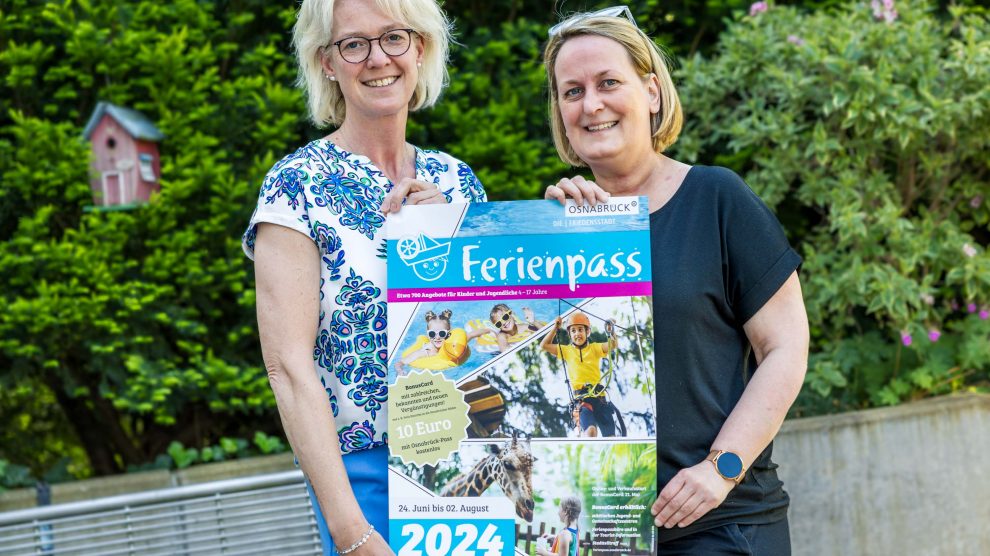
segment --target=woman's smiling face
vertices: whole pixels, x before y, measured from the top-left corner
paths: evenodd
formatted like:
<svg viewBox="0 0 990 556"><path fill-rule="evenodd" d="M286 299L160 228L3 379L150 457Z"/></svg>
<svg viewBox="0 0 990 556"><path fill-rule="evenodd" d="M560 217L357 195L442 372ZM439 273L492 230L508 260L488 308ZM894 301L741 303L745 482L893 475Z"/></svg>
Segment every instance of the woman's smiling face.
<svg viewBox="0 0 990 556"><path fill-rule="evenodd" d="M370 119L394 115L407 109L417 84L418 76L417 63L423 59L423 41L416 33L412 33L410 47L404 54L393 56L385 55L378 40L372 40L368 58L361 63L351 63L343 59L337 46L331 44L324 49L322 60L325 71L337 80L344 98L348 116L355 114ZM407 23L395 20L383 12L373 0L338 0L334 6L332 43L352 37L378 38L387 31L410 28Z"/></svg>
<svg viewBox="0 0 990 556"><path fill-rule="evenodd" d="M651 115L660 109L659 87L657 77L651 74L645 78L637 73L629 54L621 44L609 38L593 35L582 35L568 40L561 46L555 65L557 97L566 135L575 153L590 166L619 156L627 158L642 153L652 153L651 132Z"/></svg>

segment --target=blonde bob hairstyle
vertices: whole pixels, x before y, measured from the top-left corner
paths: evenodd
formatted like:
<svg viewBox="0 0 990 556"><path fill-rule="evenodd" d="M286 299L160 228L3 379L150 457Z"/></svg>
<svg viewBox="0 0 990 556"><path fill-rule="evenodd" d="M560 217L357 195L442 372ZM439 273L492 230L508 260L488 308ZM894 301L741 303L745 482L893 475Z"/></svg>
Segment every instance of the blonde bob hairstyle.
<svg viewBox="0 0 990 556"><path fill-rule="evenodd" d="M576 21L550 38L544 50L544 62L548 78L550 123L554 143L561 160L574 166L586 166L585 162L575 152L567 138L558 100L555 66L561 48L567 40L578 36L595 35L611 39L623 46L637 72L645 78L655 73L659 81L660 111L651 117L652 146L658 155L675 142L681 130L683 119L680 101L671 77L667 60L653 41L644 33L629 21L619 17L587 17L582 19L580 14L573 17Z"/></svg>
<svg viewBox="0 0 990 556"><path fill-rule="evenodd" d="M299 69L297 85L306 92L310 117L316 126L339 125L344 121L346 114L346 104L338 83L327 78L321 64L322 49L330 44L335 0L303 0L293 31L293 41ZM412 28L423 41L424 52L417 83L408 107L413 111L434 105L448 81L447 65L450 37L450 23L435 0L376 0L379 7L390 17Z"/></svg>

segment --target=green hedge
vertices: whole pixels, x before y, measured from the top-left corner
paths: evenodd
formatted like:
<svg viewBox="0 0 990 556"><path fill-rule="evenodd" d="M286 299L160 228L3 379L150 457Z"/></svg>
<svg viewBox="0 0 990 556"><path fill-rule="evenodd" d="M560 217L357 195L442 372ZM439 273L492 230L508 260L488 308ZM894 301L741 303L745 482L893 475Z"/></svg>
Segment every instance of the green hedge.
<svg viewBox="0 0 990 556"><path fill-rule="evenodd" d="M948 17L936 17L927 2L898 2L887 9L883 3L852 3L838 11L807 14L791 8L775 8L741 19L722 35L712 58L694 57L678 72L689 125L676 150L690 162L715 160L736 168L779 215L805 259L801 273L812 329L812 353L806 387L796 410L802 414L884 405L974 387L986 390L990 376L990 320L990 257L988 253L990 210L990 27L986 16L954 7Z"/></svg>

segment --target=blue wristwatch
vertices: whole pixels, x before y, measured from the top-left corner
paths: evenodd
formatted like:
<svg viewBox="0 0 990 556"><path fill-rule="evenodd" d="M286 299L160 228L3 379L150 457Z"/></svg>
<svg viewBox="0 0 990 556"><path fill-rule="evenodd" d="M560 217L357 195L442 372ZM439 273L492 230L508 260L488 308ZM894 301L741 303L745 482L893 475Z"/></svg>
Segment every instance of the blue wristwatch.
<svg viewBox="0 0 990 556"><path fill-rule="evenodd" d="M733 452L721 450L712 450L705 459L712 462L718 474L725 479L733 481L737 484L741 482L745 475L745 468L741 458Z"/></svg>

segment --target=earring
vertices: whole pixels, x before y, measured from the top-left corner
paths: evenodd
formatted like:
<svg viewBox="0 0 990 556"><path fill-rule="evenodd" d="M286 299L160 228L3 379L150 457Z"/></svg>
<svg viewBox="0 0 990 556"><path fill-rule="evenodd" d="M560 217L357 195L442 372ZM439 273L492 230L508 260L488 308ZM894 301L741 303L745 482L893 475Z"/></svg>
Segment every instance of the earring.
<svg viewBox="0 0 990 556"><path fill-rule="evenodd" d="M335 76L331 75L327 75L326 77L331 81L335 81L336 80Z"/></svg>
<svg viewBox="0 0 990 556"><path fill-rule="evenodd" d="M421 62L417 62L417 67L421 67L422 65L422 63Z"/></svg>

